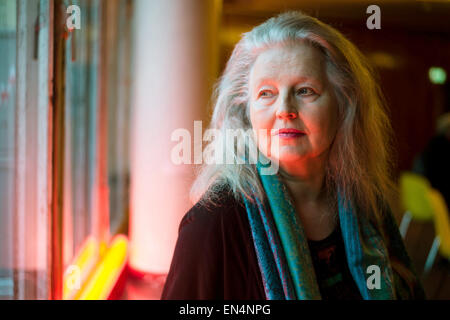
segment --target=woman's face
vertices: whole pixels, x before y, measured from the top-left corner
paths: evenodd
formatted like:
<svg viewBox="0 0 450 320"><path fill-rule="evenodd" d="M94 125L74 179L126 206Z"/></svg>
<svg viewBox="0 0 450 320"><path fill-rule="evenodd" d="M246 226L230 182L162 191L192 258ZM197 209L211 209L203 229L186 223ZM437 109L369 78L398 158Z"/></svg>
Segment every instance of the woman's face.
<svg viewBox="0 0 450 320"><path fill-rule="evenodd" d="M305 160L319 157L328 151L336 133L337 123L337 103L330 83L327 78L323 58L319 50L307 44L299 43L290 45L277 46L262 52L257 58L251 70L249 80L250 119L253 128L258 134L257 138L259 150L267 157L280 163Z"/></svg>

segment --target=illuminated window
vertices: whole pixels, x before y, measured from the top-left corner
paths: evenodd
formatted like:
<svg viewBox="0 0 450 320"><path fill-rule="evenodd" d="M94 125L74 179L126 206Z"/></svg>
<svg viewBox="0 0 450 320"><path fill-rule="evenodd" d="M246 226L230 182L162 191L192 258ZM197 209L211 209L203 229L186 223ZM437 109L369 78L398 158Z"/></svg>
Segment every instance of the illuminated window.
<svg viewBox="0 0 450 320"><path fill-rule="evenodd" d="M51 44L49 19L50 1L25 1L7 0L0 2L0 85L1 89L0 118L0 216L0 299L45 299L49 297L49 271L48 258L50 253L48 220L50 209L48 200L50 195L49 170L51 139L49 139L49 84L51 77L49 73Z"/></svg>
<svg viewBox="0 0 450 320"><path fill-rule="evenodd" d="M131 17L133 1L69 0L0 0L0 299L21 299L76 298L85 283L104 253L115 251L107 250L114 235L127 232L128 210L128 155L130 95ZM65 10L70 4L80 7L81 28L68 31L66 23L68 15Z"/></svg>

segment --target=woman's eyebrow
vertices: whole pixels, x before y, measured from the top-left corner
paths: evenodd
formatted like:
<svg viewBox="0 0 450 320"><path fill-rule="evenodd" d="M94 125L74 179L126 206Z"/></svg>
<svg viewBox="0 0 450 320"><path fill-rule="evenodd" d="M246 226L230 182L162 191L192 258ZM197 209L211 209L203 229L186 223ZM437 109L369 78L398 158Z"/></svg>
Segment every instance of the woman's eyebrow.
<svg viewBox="0 0 450 320"><path fill-rule="evenodd" d="M292 83L296 83L297 84L302 83L309 82L316 85L320 85L321 83L322 82L314 77L305 76L301 76L299 77L290 77L289 81ZM258 80L255 88L258 89L262 86L265 85L275 84L275 83L279 82L279 79L276 79L272 77L265 77Z"/></svg>
<svg viewBox="0 0 450 320"><path fill-rule="evenodd" d="M298 77L293 78L293 81L300 83L309 82L315 84L320 84L320 80L315 77L309 76L302 76Z"/></svg>
<svg viewBox="0 0 450 320"><path fill-rule="evenodd" d="M258 90L265 85L274 85L276 81L271 78L263 78L261 79L260 79L256 82L254 88L252 89L256 91Z"/></svg>
<svg viewBox="0 0 450 320"><path fill-rule="evenodd" d="M257 86L260 86L266 84L270 84L276 82L277 82L274 78L270 77L263 77L265 78L258 79L257 84Z"/></svg>

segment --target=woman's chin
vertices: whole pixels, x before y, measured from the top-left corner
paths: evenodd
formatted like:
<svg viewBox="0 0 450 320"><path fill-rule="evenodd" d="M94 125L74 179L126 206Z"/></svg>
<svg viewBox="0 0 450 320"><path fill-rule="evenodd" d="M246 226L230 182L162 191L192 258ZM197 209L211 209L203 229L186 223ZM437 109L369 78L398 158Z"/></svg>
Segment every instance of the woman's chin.
<svg viewBox="0 0 450 320"><path fill-rule="evenodd" d="M297 152L281 152L277 158L279 163L285 163L292 162L301 161L301 159L305 157L305 155L301 153Z"/></svg>

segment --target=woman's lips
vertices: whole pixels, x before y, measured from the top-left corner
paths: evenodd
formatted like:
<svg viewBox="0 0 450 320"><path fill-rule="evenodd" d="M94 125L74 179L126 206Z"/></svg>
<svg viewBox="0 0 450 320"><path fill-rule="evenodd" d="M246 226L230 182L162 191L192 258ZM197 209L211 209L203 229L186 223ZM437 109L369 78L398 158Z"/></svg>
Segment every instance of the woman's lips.
<svg viewBox="0 0 450 320"><path fill-rule="evenodd" d="M284 129L280 129L276 131L275 130L275 135L277 135L281 138L295 138L303 136L306 134L304 131L302 131L295 129L291 128L288 128Z"/></svg>

